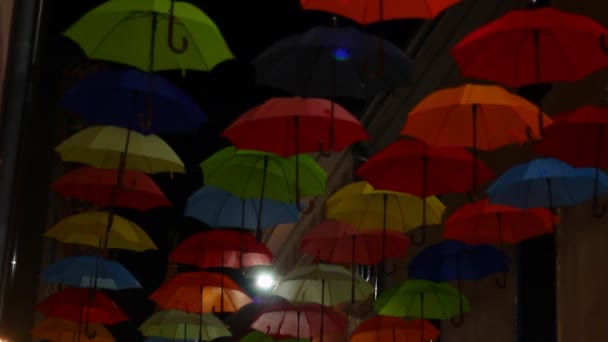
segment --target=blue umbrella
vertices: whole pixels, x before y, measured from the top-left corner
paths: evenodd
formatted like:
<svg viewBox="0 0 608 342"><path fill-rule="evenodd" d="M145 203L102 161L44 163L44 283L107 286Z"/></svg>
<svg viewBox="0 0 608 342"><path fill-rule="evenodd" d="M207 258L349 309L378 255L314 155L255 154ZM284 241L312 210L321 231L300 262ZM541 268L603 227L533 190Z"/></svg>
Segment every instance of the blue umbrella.
<svg viewBox="0 0 608 342"><path fill-rule="evenodd" d="M306 97L340 97L370 99L379 93L400 86L409 81L413 67L412 61L401 49L377 36L368 34L354 27L326 27L318 26L304 33L290 36L276 43L264 51L254 62L257 71L259 83L288 91L294 95ZM382 55L378 55L380 42L383 44Z"/></svg>
<svg viewBox="0 0 608 342"><path fill-rule="evenodd" d="M228 227L255 230L258 225L259 206L262 201L264 210L262 212L260 227L270 227L280 224L297 222L299 218L300 213L295 204L291 204L269 199L251 199L243 200L222 189L210 186L204 186L189 197L185 211L185 215L201 221L213 227Z"/></svg>
<svg viewBox="0 0 608 342"><path fill-rule="evenodd" d="M595 168L575 168L557 159L551 158L534 159L527 163L517 165L508 170L497 179L487 191L490 203L507 205L526 209L539 207L553 209L563 206L573 206L592 199L595 193L602 194L608 192L608 176L602 172L598 172Z"/></svg>
<svg viewBox="0 0 608 342"><path fill-rule="evenodd" d="M92 124L113 125L132 129L144 133L190 131L197 129L201 123L206 122L206 117L196 103L185 93L174 85L157 75L136 70L117 71L112 69L95 73L78 82L67 91L62 100L61 106L66 109L83 115L87 121Z"/></svg>
<svg viewBox="0 0 608 342"><path fill-rule="evenodd" d="M86 256L79 256L64 258L49 266L46 270L41 273L41 277L48 282L60 283L81 288L93 287L95 278L97 275L96 287L101 289L118 290L138 288L142 287L135 277L123 266L120 263L97 256L91 255Z"/></svg>

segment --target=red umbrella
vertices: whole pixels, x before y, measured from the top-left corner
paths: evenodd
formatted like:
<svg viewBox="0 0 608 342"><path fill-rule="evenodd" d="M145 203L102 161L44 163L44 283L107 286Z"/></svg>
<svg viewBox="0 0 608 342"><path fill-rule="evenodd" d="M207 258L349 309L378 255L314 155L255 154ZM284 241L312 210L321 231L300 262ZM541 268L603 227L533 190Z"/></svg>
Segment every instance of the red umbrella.
<svg viewBox="0 0 608 342"><path fill-rule="evenodd" d="M550 7L522 10L513 10L492 22L472 32L453 48L451 52L465 77L485 79L513 87L518 87L541 83L576 81L592 73L608 66L608 58L601 44L607 32L606 28L589 18L578 14L564 12Z"/></svg>
<svg viewBox="0 0 608 342"><path fill-rule="evenodd" d="M183 242L171 253L170 258L173 263L193 265L200 268L224 267L235 268L245 268L260 265L268 265L272 264L273 254L262 242L257 242L255 238L251 233L242 231L218 229L195 234Z"/></svg>
<svg viewBox="0 0 608 342"><path fill-rule="evenodd" d="M398 317L386 316L381 315L370 318L359 325L351 335L350 342L367 342L371 341L394 342L432 341L437 339L440 333L438 329L429 322L425 320L407 320Z"/></svg>
<svg viewBox="0 0 608 342"><path fill-rule="evenodd" d="M596 167L596 184L593 205L594 216L601 217L606 213L606 206L599 207L597 200L597 185L600 168L608 167L608 107L603 107L584 106L574 111L556 115L552 124L546 128L543 140L534 146L536 152L562 160L575 167Z"/></svg>
<svg viewBox="0 0 608 342"><path fill-rule="evenodd" d="M379 229L375 230L366 230L358 232L351 226L346 223L334 220L327 220L316 226L301 239L300 251L332 264L350 264L375 265L387 258L401 258L406 254L410 239L403 233Z"/></svg>
<svg viewBox="0 0 608 342"><path fill-rule="evenodd" d="M369 136L358 120L343 107L329 100L317 98L284 97L286 98L273 98L243 114L224 131L223 135L231 141L237 149L256 150L269 152L285 157L305 153L329 150L341 150L358 141L369 139Z"/></svg>
<svg viewBox="0 0 608 342"><path fill-rule="evenodd" d="M130 208L143 211L158 207L171 206L171 204L156 183L147 175L143 172L125 169L122 180L124 185L121 187L117 187L118 170L112 169L100 169L88 166L83 166L64 175L55 181L51 186L63 196L69 198L74 198L90 202L98 206L116 206Z"/></svg>
<svg viewBox="0 0 608 342"><path fill-rule="evenodd" d="M97 290L82 288L68 288L53 294L46 298L36 306L36 309L46 316L58 318L76 322L89 322L94 323L115 324L129 319L126 315L110 297Z"/></svg>
<svg viewBox="0 0 608 342"><path fill-rule="evenodd" d="M541 235L553 232L554 224L558 222L559 218L551 213L550 209L542 208L523 209L503 205L491 204L485 199L462 206L445 221L443 235L444 239L459 240L471 244L498 243L500 249L504 250L503 243L515 243ZM506 270L498 286L505 287Z"/></svg>
<svg viewBox="0 0 608 342"><path fill-rule="evenodd" d="M347 328L348 320L330 307L323 307L316 303L301 303L297 304L285 303L280 303L268 307L262 310L253 321L251 328L258 330L273 336L282 335L308 339L318 337L327 334L343 332Z"/></svg>

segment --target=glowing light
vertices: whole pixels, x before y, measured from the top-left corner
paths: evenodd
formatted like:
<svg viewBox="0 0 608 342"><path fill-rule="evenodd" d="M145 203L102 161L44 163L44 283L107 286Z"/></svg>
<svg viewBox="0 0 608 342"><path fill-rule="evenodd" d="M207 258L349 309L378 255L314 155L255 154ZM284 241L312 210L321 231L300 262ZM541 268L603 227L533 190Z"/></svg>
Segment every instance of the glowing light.
<svg viewBox="0 0 608 342"><path fill-rule="evenodd" d="M350 59L350 54L347 49L341 48L337 48L335 49L334 49L332 55L333 53L334 58L339 61L345 61L349 59Z"/></svg>
<svg viewBox="0 0 608 342"><path fill-rule="evenodd" d="M262 273L257 276L256 281L256 286L261 289L266 290L271 289L275 284L275 280L273 276L271 274L267 273Z"/></svg>

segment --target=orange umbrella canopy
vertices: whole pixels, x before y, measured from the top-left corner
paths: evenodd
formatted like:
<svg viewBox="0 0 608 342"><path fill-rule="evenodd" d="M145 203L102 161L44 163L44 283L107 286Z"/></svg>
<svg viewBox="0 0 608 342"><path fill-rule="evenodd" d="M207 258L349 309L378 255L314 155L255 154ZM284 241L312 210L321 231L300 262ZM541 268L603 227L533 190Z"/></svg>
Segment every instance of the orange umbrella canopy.
<svg viewBox="0 0 608 342"><path fill-rule="evenodd" d="M367 320L357 327L357 328L351 335L350 342L410 342L429 341L437 339L440 333L438 329L426 320L406 320L401 318L389 316L376 316Z"/></svg>
<svg viewBox="0 0 608 342"><path fill-rule="evenodd" d="M45 340L56 342L72 342L76 341L91 342L113 342L116 340L104 325L97 323L88 323L88 334L84 324L56 318L47 318L38 324L32 331L32 337L36 339ZM86 335L95 335L93 338Z"/></svg>
<svg viewBox="0 0 608 342"><path fill-rule="evenodd" d="M179 274L164 284L149 297L155 302L164 309L173 309L196 313L229 312L235 312L243 306L251 302L251 300L241 287L230 278L224 274L199 271L200 272L187 272Z"/></svg>
<svg viewBox="0 0 608 342"><path fill-rule="evenodd" d="M492 150L506 145L522 143L541 136L542 128L548 126L552 120L536 106L525 99L498 86L468 84L460 87L442 89L433 93L425 98L410 112L401 132L402 135L413 136L433 146L451 146L470 147L481 150Z"/></svg>

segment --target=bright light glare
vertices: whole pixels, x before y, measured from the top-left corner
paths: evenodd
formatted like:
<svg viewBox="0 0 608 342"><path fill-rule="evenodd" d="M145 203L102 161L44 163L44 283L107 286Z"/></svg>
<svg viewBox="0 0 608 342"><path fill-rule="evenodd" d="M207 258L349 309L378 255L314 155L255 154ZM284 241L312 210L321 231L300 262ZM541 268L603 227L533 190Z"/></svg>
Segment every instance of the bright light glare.
<svg viewBox="0 0 608 342"><path fill-rule="evenodd" d="M275 283L275 278L271 275L266 273L262 273L257 276L256 280L256 284L260 289L267 290L273 287Z"/></svg>

